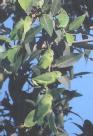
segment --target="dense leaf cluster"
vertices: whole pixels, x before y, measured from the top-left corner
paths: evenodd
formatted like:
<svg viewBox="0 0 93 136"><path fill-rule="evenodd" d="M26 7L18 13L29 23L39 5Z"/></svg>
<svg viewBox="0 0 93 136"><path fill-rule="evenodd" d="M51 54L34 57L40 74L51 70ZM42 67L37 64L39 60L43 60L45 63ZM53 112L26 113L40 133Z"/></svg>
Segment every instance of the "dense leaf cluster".
<svg viewBox="0 0 93 136"><path fill-rule="evenodd" d="M68 135L64 127L64 117L68 116L70 112L79 116L78 114L73 112L69 104L69 101L76 97L82 96L81 94L74 90L71 90L70 84L73 79L89 73L90 72L86 72L74 73L74 64L82 58L80 57L84 57L87 62L88 59L93 60L89 56L90 52L93 47L88 42L93 41L93 38L88 39L89 32L92 27L91 23L92 21L92 10L91 5L92 1L90 0L86 3L85 1L81 2L80 0L64 0L28 0L7 0L0 2L0 12L2 13L0 17L0 81L0 87L2 88L4 81L6 82L6 79L9 79L8 88L9 93L6 98L3 99L2 104L5 108L9 110L9 120L3 120L0 124L0 131L6 131L6 135L11 135L14 133L18 133L19 136L25 136L29 135L34 136L68 136ZM10 18L14 24L12 29L5 27L5 21ZM82 40L77 42L76 38L79 33L81 34ZM29 86L27 91L23 89L23 88L26 83L28 87ZM84 132L83 136L90 136ZM9 96L13 102L11 105Z"/></svg>

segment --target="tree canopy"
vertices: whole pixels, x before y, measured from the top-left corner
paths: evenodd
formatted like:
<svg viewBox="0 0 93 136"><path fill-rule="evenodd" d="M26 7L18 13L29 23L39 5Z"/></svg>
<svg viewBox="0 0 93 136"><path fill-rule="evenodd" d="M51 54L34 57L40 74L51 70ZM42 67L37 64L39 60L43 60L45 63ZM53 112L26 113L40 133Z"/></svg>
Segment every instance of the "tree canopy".
<svg viewBox="0 0 93 136"><path fill-rule="evenodd" d="M71 81L75 78L77 78L90 73L89 71L84 71L77 73L74 72L74 64L78 62L84 56L86 63L88 60L93 61L93 58L90 58L90 53L93 48L91 43L93 40L93 35L89 33L93 28L92 24L93 22L93 7L92 9L93 1L91 0L33 0L2 0L0 3L0 87L1 91L5 81L8 85L8 89L5 93L5 96L1 102L1 104L3 107L0 111L1 112L0 117L3 116L3 120L0 121L0 132L5 136L13 136L13 134L20 136L67 136L69 135L67 131L64 126L65 122L64 118L65 119L71 112L81 118L78 114L74 112L69 102L74 98L82 96L79 92L71 89ZM93 136L93 124L89 120L85 120L82 126L76 123L73 123L81 130L82 130L81 134L74 134L80 136ZM13 24L13 28L6 27L5 23L8 19L9 24L11 19ZM81 34L81 40L77 41L77 34ZM9 110L8 115L6 110Z"/></svg>

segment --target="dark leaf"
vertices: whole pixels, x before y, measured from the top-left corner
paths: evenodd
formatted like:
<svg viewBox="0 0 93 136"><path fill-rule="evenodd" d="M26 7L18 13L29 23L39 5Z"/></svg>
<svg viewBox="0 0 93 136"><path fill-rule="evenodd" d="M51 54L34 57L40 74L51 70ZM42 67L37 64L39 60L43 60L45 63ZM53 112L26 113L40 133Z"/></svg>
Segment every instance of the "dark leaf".
<svg viewBox="0 0 93 136"><path fill-rule="evenodd" d="M51 8L52 15L54 16L60 11L61 7L61 0L53 0Z"/></svg>
<svg viewBox="0 0 93 136"><path fill-rule="evenodd" d="M40 23L43 29L45 29L50 36L52 36L53 32L53 21L51 17L49 15L45 14L42 16L41 15L40 22Z"/></svg>
<svg viewBox="0 0 93 136"><path fill-rule="evenodd" d="M55 60L55 63L54 67L63 68L73 66L82 56L82 54L74 53L75 54L71 54L66 56L61 56L60 58Z"/></svg>

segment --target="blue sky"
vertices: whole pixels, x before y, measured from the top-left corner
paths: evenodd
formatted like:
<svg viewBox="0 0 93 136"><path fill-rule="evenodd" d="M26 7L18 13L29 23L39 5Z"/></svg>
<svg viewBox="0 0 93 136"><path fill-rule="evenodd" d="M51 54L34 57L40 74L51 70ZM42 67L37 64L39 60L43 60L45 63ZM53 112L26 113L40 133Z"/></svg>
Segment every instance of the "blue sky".
<svg viewBox="0 0 93 136"><path fill-rule="evenodd" d="M74 111L80 115L84 120L87 119L91 120L93 123L93 105L92 107L93 103L93 73L88 75L87 75L82 78L77 78L72 81L71 87L73 90L77 90L79 92L83 95L82 97L78 97L78 98L72 100L70 104L73 108L73 112ZM76 64L75 64L74 68L74 72L76 73L80 72L85 71L93 72L93 63L92 61L88 61L87 65L84 58L83 58ZM78 117L74 116L73 115L73 120L69 121L66 123L66 127L68 131L70 134L70 136L74 136L73 132L76 133L77 131L77 134L80 130L76 127L70 122L75 122L81 124L82 124L82 122ZM91 52L90 57L93 57L93 53L92 54Z"/></svg>

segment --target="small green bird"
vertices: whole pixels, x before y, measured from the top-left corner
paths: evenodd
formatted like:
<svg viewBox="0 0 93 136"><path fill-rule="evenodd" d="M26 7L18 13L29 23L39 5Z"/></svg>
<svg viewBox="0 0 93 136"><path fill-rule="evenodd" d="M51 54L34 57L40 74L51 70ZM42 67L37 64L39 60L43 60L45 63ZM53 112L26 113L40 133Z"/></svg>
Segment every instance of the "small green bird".
<svg viewBox="0 0 93 136"><path fill-rule="evenodd" d="M37 76L33 78L32 77L32 82L36 85L41 85L46 86L55 82L59 79L57 78L60 78L62 74L61 73L60 71L54 71L52 72L47 72L41 75Z"/></svg>
<svg viewBox="0 0 93 136"><path fill-rule="evenodd" d="M48 48L43 55L42 55L38 64L39 68L43 69L47 69L52 63L53 61L53 57L54 53L52 49L50 48Z"/></svg>
<svg viewBox="0 0 93 136"><path fill-rule="evenodd" d="M35 119L33 120L38 122L39 120L39 122L42 121L45 116L50 112L52 107L52 103L53 97L49 94L48 93L44 95L39 102L37 106L37 108L35 112L34 118Z"/></svg>

